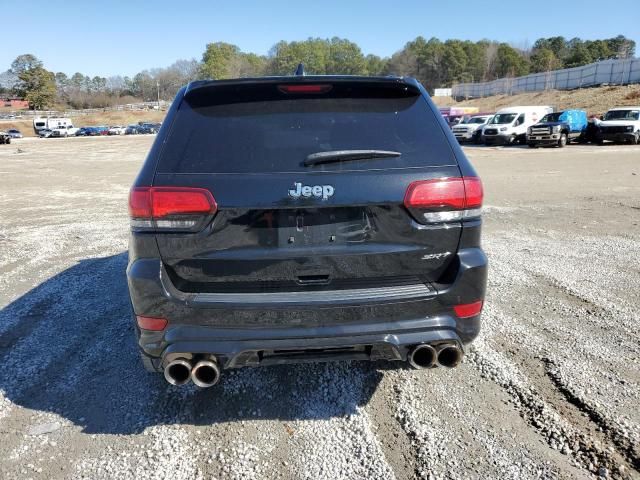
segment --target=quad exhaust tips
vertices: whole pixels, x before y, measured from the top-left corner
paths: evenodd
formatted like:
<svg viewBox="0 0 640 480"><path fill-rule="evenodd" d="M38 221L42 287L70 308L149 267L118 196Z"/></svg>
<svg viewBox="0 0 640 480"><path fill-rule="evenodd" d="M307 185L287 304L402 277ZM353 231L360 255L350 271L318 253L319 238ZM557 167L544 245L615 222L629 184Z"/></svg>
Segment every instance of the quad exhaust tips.
<svg viewBox="0 0 640 480"><path fill-rule="evenodd" d="M408 360L411 366L417 369L422 369L440 366L451 368L456 367L461 362L463 355L462 350L456 345L449 344L441 347L437 350L433 346L426 344L421 344L412 349L408 356Z"/></svg>
<svg viewBox="0 0 640 480"><path fill-rule="evenodd" d="M191 372L191 377L194 384L202 388L206 388L211 387L220 381L220 370L216 362L211 360L200 360L193 368Z"/></svg>
<svg viewBox="0 0 640 480"><path fill-rule="evenodd" d="M215 359L206 359L198 361L193 367L191 362L183 358L179 358L170 362L164 369L164 377L170 384L178 386L184 385L191 381L200 388L209 388L219 382L220 376L220 369Z"/></svg>

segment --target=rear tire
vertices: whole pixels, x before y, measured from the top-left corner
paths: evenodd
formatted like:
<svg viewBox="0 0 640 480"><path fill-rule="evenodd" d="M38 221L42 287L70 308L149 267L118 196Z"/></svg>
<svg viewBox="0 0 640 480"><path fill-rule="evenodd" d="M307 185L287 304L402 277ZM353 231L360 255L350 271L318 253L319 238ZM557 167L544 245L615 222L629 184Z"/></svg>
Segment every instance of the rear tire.
<svg viewBox="0 0 640 480"><path fill-rule="evenodd" d="M562 133L559 140L557 145L559 148L563 148L566 146L567 142L567 135L563 133Z"/></svg>

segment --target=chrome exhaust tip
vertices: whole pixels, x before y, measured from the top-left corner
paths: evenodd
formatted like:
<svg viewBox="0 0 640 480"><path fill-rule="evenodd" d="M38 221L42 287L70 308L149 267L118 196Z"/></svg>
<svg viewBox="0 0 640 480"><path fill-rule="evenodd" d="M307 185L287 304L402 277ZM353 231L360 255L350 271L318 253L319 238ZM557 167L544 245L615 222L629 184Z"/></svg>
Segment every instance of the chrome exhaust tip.
<svg viewBox="0 0 640 480"><path fill-rule="evenodd" d="M191 377L194 384L202 388L206 388L214 386L220 380L220 369L216 361L210 360L200 360L193 368L191 372Z"/></svg>
<svg viewBox="0 0 640 480"><path fill-rule="evenodd" d="M437 359L438 364L444 367L451 368L458 366L462 360L463 356L462 350L456 345L449 345L444 347L438 352Z"/></svg>
<svg viewBox="0 0 640 480"><path fill-rule="evenodd" d="M426 344L422 344L417 346L411 351L409 355L408 360L411 366L417 369L431 368L431 367L435 366L437 359L437 353L434 347Z"/></svg>
<svg viewBox="0 0 640 480"><path fill-rule="evenodd" d="M170 362L164 369L164 376L168 383L178 386L188 383L191 379L191 365L186 359L177 359Z"/></svg>

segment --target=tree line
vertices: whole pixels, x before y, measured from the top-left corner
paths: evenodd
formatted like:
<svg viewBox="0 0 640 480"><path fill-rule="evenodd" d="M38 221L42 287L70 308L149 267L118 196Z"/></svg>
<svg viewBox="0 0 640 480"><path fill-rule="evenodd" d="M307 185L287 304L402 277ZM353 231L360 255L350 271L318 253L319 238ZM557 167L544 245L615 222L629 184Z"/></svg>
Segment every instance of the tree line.
<svg viewBox="0 0 640 480"><path fill-rule="evenodd" d="M267 55L243 52L238 46L223 42L208 43L200 60L179 60L168 67L144 70L133 76L90 77L79 72L69 75L62 72L49 72L33 54L21 55L15 59L9 70L0 76L0 94L12 94L26 98L33 108L40 109L62 104L75 108L98 108L131 101L170 100L181 86L195 79L218 79L272 75L290 75L302 61L308 74L401 75L416 77L429 90L462 82L478 82L578 66L608 59L632 58L635 54L635 42L621 35L613 38L597 40L567 39L561 36L537 39L531 47L516 47L507 43L485 40L475 42L453 39L442 41L436 38L417 37L390 57L381 57L373 54L365 55L357 44L346 39L335 37L330 39L312 38L301 41L280 41L271 48Z"/></svg>

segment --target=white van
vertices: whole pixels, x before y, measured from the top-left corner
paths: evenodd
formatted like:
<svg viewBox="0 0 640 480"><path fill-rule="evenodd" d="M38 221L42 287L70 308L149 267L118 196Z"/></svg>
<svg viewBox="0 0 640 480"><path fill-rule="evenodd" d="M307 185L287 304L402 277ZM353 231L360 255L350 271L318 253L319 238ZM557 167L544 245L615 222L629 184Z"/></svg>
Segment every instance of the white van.
<svg viewBox="0 0 640 480"><path fill-rule="evenodd" d="M598 129L597 140L598 144L603 144L605 140L620 143L629 142L633 144L640 144L640 106L630 106L626 107L619 107L611 109L604 115L603 120L598 125Z"/></svg>
<svg viewBox="0 0 640 480"><path fill-rule="evenodd" d="M526 143L527 128L537 123L545 114L553 112L553 108L549 106L515 106L499 110L484 128L483 134L484 140L486 145L501 144L505 144Z"/></svg>
<svg viewBox="0 0 640 480"><path fill-rule="evenodd" d="M51 130L60 129L60 127L65 127L66 129L73 128L73 124L70 118L58 117L35 117L33 120L33 127L36 135L39 135L39 131L43 129L47 129Z"/></svg>

